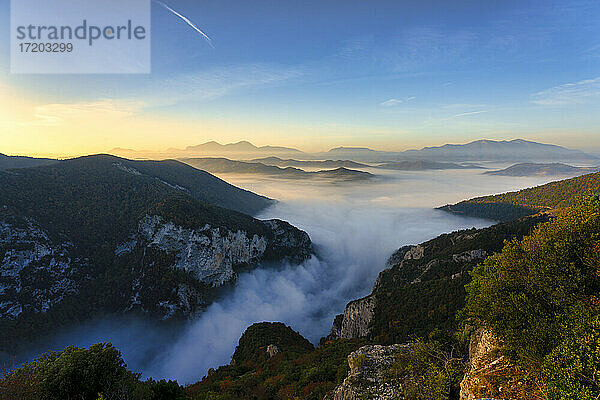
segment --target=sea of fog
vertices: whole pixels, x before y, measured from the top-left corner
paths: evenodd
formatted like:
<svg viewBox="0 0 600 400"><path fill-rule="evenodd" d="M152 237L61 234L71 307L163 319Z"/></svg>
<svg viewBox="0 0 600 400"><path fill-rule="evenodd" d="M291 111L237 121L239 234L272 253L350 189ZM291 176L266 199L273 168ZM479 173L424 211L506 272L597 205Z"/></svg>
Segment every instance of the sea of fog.
<svg viewBox="0 0 600 400"><path fill-rule="evenodd" d="M237 285L197 318L182 325L168 327L137 319L112 318L93 321L45 339L34 345L26 355L21 355L20 359L30 359L41 352L61 349L68 345L86 346L101 341L111 342L120 349L130 369L143 372L148 377L177 379L181 384L194 382L202 378L209 368L229 363L238 340L247 326L260 321L282 321L315 343L329 332L334 316L342 312L349 301L369 294L377 276L394 250L406 244L416 244L453 230L489 226L491 221L460 217L437 211L434 207L479 195L504 192L549 182L548 177L520 178L484 175L478 170L419 172L376 171L378 177L371 182L351 183L337 183L309 180L284 180L248 175L230 175L221 177L233 184L278 200L277 204L258 215L261 219L276 218L283 219L308 232L318 255L300 265L280 265L261 268L241 274Z"/></svg>

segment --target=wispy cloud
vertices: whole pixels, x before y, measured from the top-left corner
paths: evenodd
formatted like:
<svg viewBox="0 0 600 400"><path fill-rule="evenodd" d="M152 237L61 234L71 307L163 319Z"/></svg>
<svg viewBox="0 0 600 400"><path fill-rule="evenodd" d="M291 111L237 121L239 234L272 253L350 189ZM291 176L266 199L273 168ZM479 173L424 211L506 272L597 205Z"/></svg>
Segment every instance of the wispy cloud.
<svg viewBox="0 0 600 400"><path fill-rule="evenodd" d="M480 109L488 107L488 105L487 104L465 103L450 103L448 104L443 104L440 106L444 109L453 110L458 110L456 111L467 109L475 109L479 108Z"/></svg>
<svg viewBox="0 0 600 400"><path fill-rule="evenodd" d="M454 115L454 117L461 117L466 116L475 115L483 113L488 112L488 110L479 110L477 111L465 112Z"/></svg>
<svg viewBox="0 0 600 400"><path fill-rule="evenodd" d="M302 68L284 67L268 64L245 64L243 65L217 67L197 71L192 73L182 74L161 80L150 82L146 93L137 93L151 106L160 106L173 105L182 102L204 101L218 98L239 90L263 86L275 85L301 77L305 72Z"/></svg>
<svg viewBox="0 0 600 400"><path fill-rule="evenodd" d="M208 42L210 46L214 48L214 46L211 38L206 34L199 28L190 20L188 18L174 10L166 4L160 1L156 0L154 0L155 2L178 17L182 20L193 29L202 35L204 39Z"/></svg>
<svg viewBox="0 0 600 400"><path fill-rule="evenodd" d="M402 98L401 99L393 98L389 99L380 103L380 106L388 107L392 107L403 103L405 103L413 100L417 98L414 96L410 96L412 97Z"/></svg>
<svg viewBox="0 0 600 400"><path fill-rule="evenodd" d="M395 39L394 47L394 51L390 52L391 57L397 71L405 71L448 62L464 62L469 56L470 51L476 46L480 45L482 38L476 33L468 30L452 31L443 30L436 27L420 27L413 29L407 29ZM388 57L383 56L384 59Z"/></svg>
<svg viewBox="0 0 600 400"><path fill-rule="evenodd" d="M98 119L114 120L121 119L133 116L145 106L145 103L138 101L119 100L109 99L102 99L94 102L64 103L57 103L40 105L33 108L32 117L18 123L22 126L47 126L45 127L58 126L66 122L81 121L86 121Z"/></svg>
<svg viewBox="0 0 600 400"><path fill-rule="evenodd" d="M550 106L572 105L583 104L587 103L593 100L600 98L600 77L592 79L582 80L577 82L564 84L533 94L533 98L532 102L539 105Z"/></svg>

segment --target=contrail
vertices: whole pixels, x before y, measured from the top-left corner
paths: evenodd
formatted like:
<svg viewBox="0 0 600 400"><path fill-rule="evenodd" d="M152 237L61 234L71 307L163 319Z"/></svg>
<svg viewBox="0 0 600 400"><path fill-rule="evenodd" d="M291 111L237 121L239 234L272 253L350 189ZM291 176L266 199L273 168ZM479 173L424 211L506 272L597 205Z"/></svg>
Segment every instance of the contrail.
<svg viewBox="0 0 600 400"><path fill-rule="evenodd" d="M214 48L214 46L211 38L207 35L201 30L191 21L186 17L174 10L166 4L158 0L154 0L154 2L155 2L163 7L177 16L185 22L191 27L199 33L206 39L210 46Z"/></svg>

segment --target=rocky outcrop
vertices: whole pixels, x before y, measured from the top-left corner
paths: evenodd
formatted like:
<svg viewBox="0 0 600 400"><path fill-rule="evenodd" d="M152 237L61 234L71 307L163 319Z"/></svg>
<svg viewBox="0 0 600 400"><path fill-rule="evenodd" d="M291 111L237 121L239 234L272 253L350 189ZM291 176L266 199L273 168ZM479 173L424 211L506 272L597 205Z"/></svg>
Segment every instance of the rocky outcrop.
<svg viewBox="0 0 600 400"><path fill-rule="evenodd" d="M258 221L265 225L268 231L267 237L267 246L265 250L264 257L269 260L286 260L292 263L300 263L310 258L313 254L312 243L308 234L285 221L277 219Z"/></svg>
<svg viewBox="0 0 600 400"><path fill-rule="evenodd" d="M239 230L233 231L220 227L213 227L207 224L195 229L184 228L158 215L146 215L139 222L137 231L125 242L118 246L115 252L116 257L128 257L133 252L144 255L137 258L136 278L132 282L132 290L127 310L138 309L143 311L158 312L165 319L178 315L187 316L208 305L219 288L233 285L237 280L238 274L239 268L256 267L262 259L277 260L287 259L293 262L300 262L312 256L312 245L308 235L287 223L280 220L258 221L268 228L263 235L249 235L244 231ZM157 291L151 298L151 303L143 300L143 295L154 282L147 277L147 270L157 268L157 262L163 262L162 269L176 269L184 272L193 279L182 280L169 290L161 292ZM160 261L150 260L149 254L164 253L165 257L153 256Z"/></svg>
<svg viewBox="0 0 600 400"><path fill-rule="evenodd" d="M387 379L388 371L391 365L395 362L397 353L408 346L406 345L393 345L389 346L373 345L362 347L348 356L348 364L350 368L348 375L341 384L325 399L332 400L363 400L367 399L390 400L399 400L404 398L401 388L401 381L395 380Z"/></svg>
<svg viewBox="0 0 600 400"><path fill-rule="evenodd" d="M458 262L462 262L469 263L481 259L485 258L487 256L487 252L482 249L476 249L474 250L470 250L457 254L452 254L453 261Z"/></svg>
<svg viewBox="0 0 600 400"><path fill-rule="evenodd" d="M540 399L545 397L540 391L539 386L533 384L525 379L525 375L502 353L503 344L490 330L483 328L478 328L471 336L469 350L469 359L465 374L460 386L460 400L497 399L513 399L517 400Z"/></svg>
<svg viewBox="0 0 600 400"><path fill-rule="evenodd" d="M175 316L189 316L208 305L219 289L234 284L240 268L256 267L261 260L278 261L286 259L295 264L307 259L313 254L311 241L306 233L283 221L275 220L266 221L254 220L263 226L256 230L264 233L250 235L242 230L231 230L206 224L195 229L184 228L158 215L146 215L140 219L136 230L129 238L114 248L114 265L123 265L130 275L122 274L131 288L129 298L122 308L111 311L125 311L136 310L159 314L163 320ZM34 313L45 312L63 301L66 297L78 295L83 284L94 279L91 260L73 255L83 253L75 244L65 239L61 241L57 235L52 236L32 218L18 217L3 207L0 211L0 319L15 319L25 311ZM181 271L181 274L172 274L173 270Z"/></svg>
<svg viewBox="0 0 600 400"><path fill-rule="evenodd" d="M423 258L425 251L425 247L422 245L418 245L413 247L404 254L403 260L418 260L422 258Z"/></svg>
<svg viewBox="0 0 600 400"><path fill-rule="evenodd" d="M350 302L346 307L344 314L336 317L333 324L330 334L325 340L331 340L343 338L347 339L365 337L369 335L369 328L373 315L376 303L375 297L371 296L366 297Z"/></svg>
<svg viewBox="0 0 600 400"><path fill-rule="evenodd" d="M270 358L280 353L280 349L275 345L273 344L271 344L267 346L266 351Z"/></svg>
<svg viewBox="0 0 600 400"><path fill-rule="evenodd" d="M219 287L234 282L236 278L234 267L258 261L265 251L267 246L266 237L255 235L248 237L244 231L226 231L206 225L197 229L186 229L176 225L156 215L152 216L146 215L139 223L138 231L133 240L126 243L119 247L118 252L121 254L140 240L146 247L153 247L175 255L174 267L191 273L196 279L213 287Z"/></svg>
<svg viewBox="0 0 600 400"><path fill-rule="evenodd" d="M59 242L52 240L48 234L30 218L19 218L8 215L6 211L0 209L0 318L14 319L24 312L31 312L35 313L44 312L54 305L61 302L66 296L78 293L82 281L85 277L87 266L87 260L72 256L73 244L67 241Z"/></svg>

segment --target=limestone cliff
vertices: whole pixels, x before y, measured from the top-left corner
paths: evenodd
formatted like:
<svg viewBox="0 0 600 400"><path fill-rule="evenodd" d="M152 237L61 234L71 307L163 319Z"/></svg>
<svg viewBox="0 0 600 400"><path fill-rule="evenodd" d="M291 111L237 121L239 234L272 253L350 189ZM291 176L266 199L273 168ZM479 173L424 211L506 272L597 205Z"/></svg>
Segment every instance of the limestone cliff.
<svg viewBox="0 0 600 400"><path fill-rule="evenodd" d="M308 235L285 222L277 220L263 221L256 220L256 224L264 224L263 235L250 235L240 229L234 230L206 224L195 229L184 228L158 215L145 215L139 221L137 228L126 241L116 246L113 251L113 265L123 265L127 273L120 277L120 285L130 286L128 298L118 311L136 310L158 314L164 319L176 316L188 316L208 305L219 289L236 283L239 268L254 268L263 260L299 263L312 255L312 245ZM16 216L3 208L0 212L0 319L15 319L24 312L44 313L70 296L78 296L83 285L93 282L94 262L83 256L77 245L66 239L51 235L32 218Z"/></svg>
<svg viewBox="0 0 600 400"><path fill-rule="evenodd" d="M329 400L367 400L371 399L386 400L399 400L404 398L401 388L401 381L386 379L389 367L395 362L395 357L398 352L407 347L407 345L393 345L389 346L371 345L362 347L348 356L348 363L350 370L343 383L334 389L333 393L325 398Z"/></svg>
<svg viewBox="0 0 600 400"><path fill-rule="evenodd" d="M338 339L342 338L347 339L365 337L369 335L369 327L375 306L375 298L372 296L368 296L351 302L346 306L344 313L335 318L328 340Z"/></svg>
<svg viewBox="0 0 600 400"><path fill-rule="evenodd" d="M464 377L461 383L460 400L497 399L510 399L519 400L542 399L547 398L540 392L540 388L524 379L524 375L502 352L502 342L487 329L481 328L472 333L469 348L469 358Z"/></svg>
<svg viewBox="0 0 600 400"><path fill-rule="evenodd" d="M143 311L158 312L165 319L177 315L189 315L209 304L217 289L235 284L240 268L256 267L269 251L270 259L287 260L298 263L310 257L312 253L311 243L307 234L282 221L275 220L257 221L268 228L266 235L262 236L255 234L250 237L245 231L239 230L234 231L219 227L212 227L207 224L196 229L190 229L179 226L157 215L147 215L140 220L137 231L128 240L116 248L115 254L118 258L141 254L136 260L138 264L127 309L139 309ZM175 269L183 272L192 278L180 280L169 291L157 292L144 302L144 294L153 283L147 276L147 270L157 267L157 262L163 262L162 268ZM156 252L163 253L164 257L157 256Z"/></svg>
<svg viewBox="0 0 600 400"><path fill-rule="evenodd" d="M44 312L55 304L59 303L67 296L78 293L82 281L86 279L86 270L88 266L88 260L73 256L73 244L67 241L60 242L51 239L46 231L29 218L17 218L0 211L0 318L14 319L24 312Z"/></svg>

